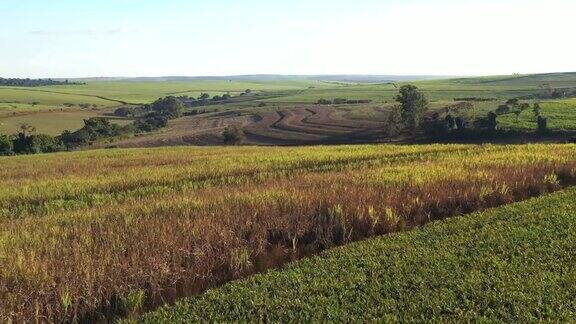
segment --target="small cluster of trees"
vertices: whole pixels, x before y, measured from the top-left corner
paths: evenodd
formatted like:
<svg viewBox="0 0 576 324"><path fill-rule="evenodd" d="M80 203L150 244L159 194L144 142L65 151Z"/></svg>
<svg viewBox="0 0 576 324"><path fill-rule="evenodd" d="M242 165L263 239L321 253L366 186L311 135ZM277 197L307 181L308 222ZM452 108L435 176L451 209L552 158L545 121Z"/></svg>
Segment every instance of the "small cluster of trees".
<svg viewBox="0 0 576 324"><path fill-rule="evenodd" d="M576 97L576 88L554 88L549 85L540 85L545 90L522 98L525 99L556 99L569 98Z"/></svg>
<svg viewBox="0 0 576 324"><path fill-rule="evenodd" d="M44 134L35 134L35 128L27 124L22 124L18 133L10 136L0 134L0 155L27 154L47 153L59 151L64 149L63 144L55 137Z"/></svg>
<svg viewBox="0 0 576 324"><path fill-rule="evenodd" d="M373 101L369 100L359 100L355 99L337 98L331 100L325 99L324 100L323 98L318 100L316 104L318 105L322 105L343 104L363 104L370 103Z"/></svg>
<svg viewBox="0 0 576 324"><path fill-rule="evenodd" d="M532 107L529 103L520 103L519 99L515 98L514 99L510 99L504 104L499 106L496 110L496 115L502 115L512 113L516 116L516 122L519 122L521 113L528 110ZM533 103L532 109L537 127L538 133L546 133L548 130L548 120L541 113L541 107L539 103Z"/></svg>
<svg viewBox="0 0 576 324"><path fill-rule="evenodd" d="M218 95L212 96L207 93L203 93L197 98L186 96L181 96L177 98L185 105L183 106L192 107L196 107L205 106L224 103L229 102L233 97L229 94Z"/></svg>
<svg viewBox="0 0 576 324"><path fill-rule="evenodd" d="M402 128L408 129L414 134L421 129L426 135L435 136L460 135L471 131L475 134L490 134L495 132L498 128L497 116L503 114L514 113L518 121L521 112L528 110L532 106L528 103L523 103L518 99L510 99L504 104L498 107L495 112L491 111L485 117L472 118L466 117L466 114L456 112L455 114L448 109L444 113L439 111L429 114L428 112L428 101L424 93L419 90L416 86L410 85L405 85L400 88L396 101L400 104L400 109L394 111L390 114L388 123L389 127L398 121L401 123L400 131L398 127L389 133L399 133ZM547 119L541 115L541 106L537 103L532 107L538 128L537 129L539 133L543 133L547 132ZM465 102L469 107L470 102Z"/></svg>
<svg viewBox="0 0 576 324"><path fill-rule="evenodd" d="M494 101L498 100L495 98L491 98L475 97L463 97L461 98L454 98L454 101L462 101L481 102L486 102Z"/></svg>
<svg viewBox="0 0 576 324"><path fill-rule="evenodd" d="M226 127L222 134L224 144L229 145L238 145L242 144L245 139L245 135L243 130L241 126L236 124L234 125L230 125Z"/></svg>
<svg viewBox="0 0 576 324"><path fill-rule="evenodd" d="M91 143L98 140L137 133L150 132L166 126L170 119L181 117L184 107L181 101L174 97L167 97L156 100L153 104L138 108L123 107L123 113L128 114L138 114L137 118L133 123L123 126L110 122L108 118L97 117L84 120L84 126L75 132L65 131L60 135L55 137L44 134L36 134L34 127L26 124L22 125L19 132L11 136L0 135L0 155L45 153L68 150ZM118 111L117 116L122 114Z"/></svg>
<svg viewBox="0 0 576 324"><path fill-rule="evenodd" d="M6 86L29 87L47 86L56 85L83 85L86 83L74 82L69 82L68 80L62 81L58 81L50 79L33 79L25 78L27 79L7 78L0 78L0 86Z"/></svg>

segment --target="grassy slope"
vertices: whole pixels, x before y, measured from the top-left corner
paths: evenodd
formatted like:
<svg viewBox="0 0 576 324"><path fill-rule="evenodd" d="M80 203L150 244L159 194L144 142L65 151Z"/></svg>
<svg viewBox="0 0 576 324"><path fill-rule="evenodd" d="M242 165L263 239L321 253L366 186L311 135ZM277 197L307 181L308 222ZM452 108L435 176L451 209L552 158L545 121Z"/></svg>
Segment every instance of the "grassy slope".
<svg viewBox="0 0 576 324"><path fill-rule="evenodd" d="M572 252L576 242L576 188L566 191L484 212L434 223L418 230L383 237L345 246L289 266L283 270L255 276L208 292L200 297L183 301L171 308L164 308L143 318L147 323L164 322L262 320L283 322L292 321L350 321L382 319L408 321L462 321L473 320L533 322L539 320L576 321L576 257Z"/></svg>
<svg viewBox="0 0 576 324"><path fill-rule="evenodd" d="M20 115L10 116L0 119L0 134L14 134L18 132L22 123L27 123L35 127L37 133L53 135L53 136L60 135L65 130L75 131L84 125L84 119L88 119L94 117L103 117L102 111L86 110L66 110L61 111L38 112L30 115ZM123 125L130 123L130 119L111 119L112 122Z"/></svg>
<svg viewBox="0 0 576 324"><path fill-rule="evenodd" d="M543 85L549 85L553 87L576 87L576 73L559 73L536 75L468 78L441 80L429 80L409 82L418 86L426 92L431 100L440 101L451 101L457 97L476 97L507 98L525 95L541 90ZM355 99L371 99L379 102L386 101L393 101L397 93L397 89L393 84L364 84L344 86L338 88L308 89L302 92L285 98L267 100L271 102L313 102L320 98L330 99L340 97ZM404 84L400 81L397 86Z"/></svg>
<svg viewBox="0 0 576 324"><path fill-rule="evenodd" d="M548 125L549 129L561 131L572 130L572 131L576 129L576 99L567 99L563 100L547 101L541 103L542 110L541 112L544 117L548 118ZM503 115L497 118L502 128L512 129L522 131L533 131L537 128L536 119L531 108L522 112L517 120L516 115L512 114Z"/></svg>
<svg viewBox="0 0 576 324"><path fill-rule="evenodd" d="M53 86L33 88L0 88L0 102L27 104L36 101L42 104L56 107L67 102L76 104L85 103L94 103L100 106L112 106L121 104L117 101L132 103L148 103L166 95L184 95L197 96L204 91L213 95L227 93L238 94L247 89L255 91L281 91L305 89L309 87L327 87L325 83L319 81L301 81L239 82L217 81L187 82L124 82L120 81L100 82L91 82L86 85Z"/></svg>

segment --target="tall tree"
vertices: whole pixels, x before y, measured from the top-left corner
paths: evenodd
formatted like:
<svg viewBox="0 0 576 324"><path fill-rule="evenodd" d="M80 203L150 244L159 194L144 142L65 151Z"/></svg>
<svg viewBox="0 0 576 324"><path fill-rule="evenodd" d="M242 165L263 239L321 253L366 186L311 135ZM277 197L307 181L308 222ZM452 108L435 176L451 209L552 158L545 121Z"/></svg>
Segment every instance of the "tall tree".
<svg viewBox="0 0 576 324"><path fill-rule="evenodd" d="M172 96L159 99L152 104L152 109L157 112L165 116L170 119L177 118L182 116L182 112L184 107L182 103L179 99Z"/></svg>
<svg viewBox="0 0 576 324"><path fill-rule="evenodd" d="M413 131L417 129L421 125L428 106L428 101L425 95L415 85L405 85L400 88L400 92L396 99L396 101L400 103L401 107L401 116L405 126Z"/></svg>

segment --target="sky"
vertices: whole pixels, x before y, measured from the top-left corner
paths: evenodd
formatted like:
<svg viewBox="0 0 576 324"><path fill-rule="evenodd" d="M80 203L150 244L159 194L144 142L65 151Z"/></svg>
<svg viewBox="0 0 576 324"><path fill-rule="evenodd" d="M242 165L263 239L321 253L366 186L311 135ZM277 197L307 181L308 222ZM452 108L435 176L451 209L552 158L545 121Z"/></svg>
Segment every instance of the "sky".
<svg viewBox="0 0 576 324"><path fill-rule="evenodd" d="M576 35L573 21L576 14L576 1L570 0L273 0L0 0L0 77L61 78L112 76L190 76L264 74L291 74L468 75L485 75L576 71Z"/></svg>

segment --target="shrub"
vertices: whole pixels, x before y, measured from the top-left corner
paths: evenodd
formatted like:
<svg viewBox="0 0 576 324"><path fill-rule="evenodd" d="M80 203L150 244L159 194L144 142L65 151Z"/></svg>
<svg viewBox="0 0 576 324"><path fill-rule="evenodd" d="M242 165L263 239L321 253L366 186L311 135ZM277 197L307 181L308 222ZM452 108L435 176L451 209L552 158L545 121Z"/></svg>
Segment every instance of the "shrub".
<svg viewBox="0 0 576 324"><path fill-rule="evenodd" d="M164 116L157 114L150 114L144 119L134 122L134 127L137 132L150 132L158 129L167 126L168 122L168 118Z"/></svg>
<svg viewBox="0 0 576 324"><path fill-rule="evenodd" d="M500 115L506 114L510 112L510 107L507 105L501 105L496 109L496 113Z"/></svg>
<svg viewBox="0 0 576 324"><path fill-rule="evenodd" d="M59 142L56 138L49 135L43 134L29 134L19 133L14 137L13 144L13 149L15 153L20 154L31 154L44 153L55 152L61 150L61 146Z"/></svg>
<svg viewBox="0 0 576 324"><path fill-rule="evenodd" d="M332 104L332 101L331 100L323 99L324 98L320 99L317 102L317 104L322 105L327 105Z"/></svg>
<svg viewBox="0 0 576 324"><path fill-rule="evenodd" d="M13 153L13 145L12 141L9 136L4 135L0 135L0 155L9 155Z"/></svg>
<svg viewBox="0 0 576 324"><path fill-rule="evenodd" d="M170 119L181 117L184 106L180 100L173 96L163 98L159 99L152 104L152 110L153 110L165 116Z"/></svg>
<svg viewBox="0 0 576 324"><path fill-rule="evenodd" d="M241 145L245 138L245 135L242 129L239 125L230 125L232 126L227 126L222 134L224 141L225 144L230 145Z"/></svg>

